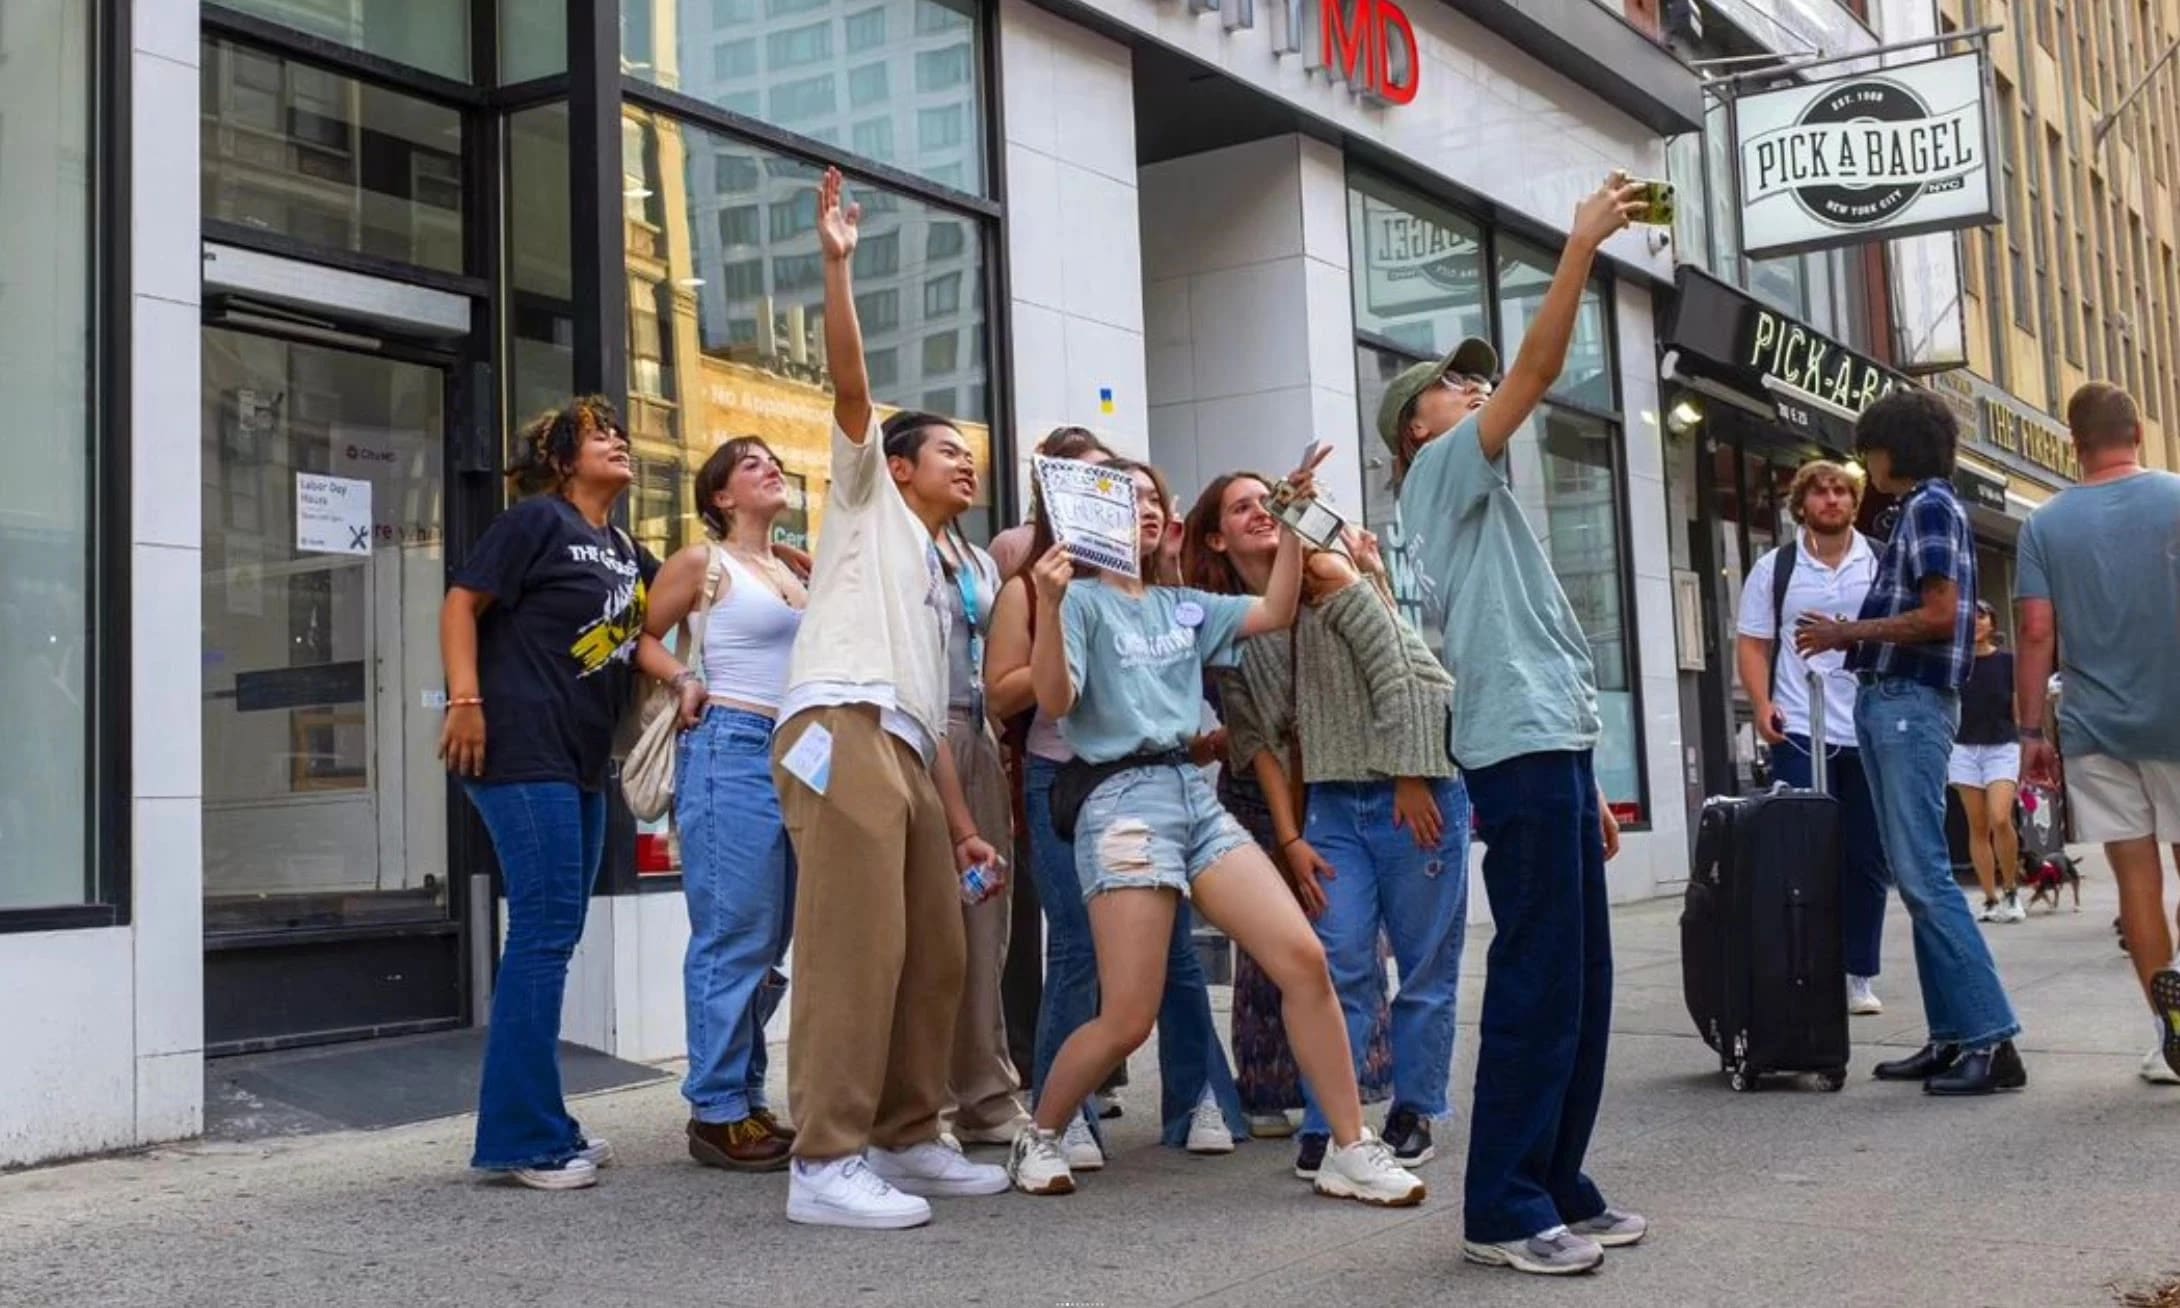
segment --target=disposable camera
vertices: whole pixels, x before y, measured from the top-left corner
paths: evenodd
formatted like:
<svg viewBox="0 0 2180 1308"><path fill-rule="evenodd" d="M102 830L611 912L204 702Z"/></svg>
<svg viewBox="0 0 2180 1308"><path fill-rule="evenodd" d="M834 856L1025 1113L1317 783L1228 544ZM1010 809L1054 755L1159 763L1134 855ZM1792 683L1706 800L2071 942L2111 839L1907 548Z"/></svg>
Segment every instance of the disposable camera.
<svg viewBox="0 0 2180 1308"><path fill-rule="evenodd" d="M1282 480L1274 488L1267 507L1275 518L1307 543L1319 549L1332 549L1339 540L1348 523L1339 513L1318 499L1301 495L1287 482Z"/></svg>

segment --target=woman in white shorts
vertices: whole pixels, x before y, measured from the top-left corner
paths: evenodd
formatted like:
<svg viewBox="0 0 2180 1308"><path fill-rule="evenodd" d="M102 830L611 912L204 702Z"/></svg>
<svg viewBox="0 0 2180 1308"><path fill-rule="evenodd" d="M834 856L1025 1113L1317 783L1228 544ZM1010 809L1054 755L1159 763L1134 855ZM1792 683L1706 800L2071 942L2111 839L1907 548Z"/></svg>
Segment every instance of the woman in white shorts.
<svg viewBox="0 0 2180 1308"><path fill-rule="evenodd" d="M2018 896L2020 863L2014 811L2020 771L2020 751L2015 703L2013 654L1999 650L1993 606L1977 601L1975 660L1961 692L1960 722L1949 764L1949 779L1965 812L1971 858L1985 899L1978 920L1985 922L2021 922L2027 916Z"/></svg>

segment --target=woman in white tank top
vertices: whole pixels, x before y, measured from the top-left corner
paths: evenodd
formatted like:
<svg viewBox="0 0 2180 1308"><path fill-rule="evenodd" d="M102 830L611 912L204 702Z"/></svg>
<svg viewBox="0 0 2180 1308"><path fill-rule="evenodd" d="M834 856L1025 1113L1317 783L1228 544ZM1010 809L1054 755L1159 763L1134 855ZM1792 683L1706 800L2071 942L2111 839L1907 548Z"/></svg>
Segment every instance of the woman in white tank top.
<svg viewBox="0 0 2180 1308"><path fill-rule="evenodd" d="M683 727L674 804L691 932L683 970L689 1067L682 1093L690 1104L688 1151L700 1163L743 1171L785 1169L792 1135L767 1108L765 1026L785 992L781 967L791 934L795 869L771 774L770 742L806 597L803 581L774 553L771 524L788 507L789 493L778 458L760 438L730 439L710 456L695 478L695 499L709 538L674 554L653 584L643 653L645 670L671 680L680 693ZM689 669L665 650L664 638L690 621L703 621L702 668Z"/></svg>

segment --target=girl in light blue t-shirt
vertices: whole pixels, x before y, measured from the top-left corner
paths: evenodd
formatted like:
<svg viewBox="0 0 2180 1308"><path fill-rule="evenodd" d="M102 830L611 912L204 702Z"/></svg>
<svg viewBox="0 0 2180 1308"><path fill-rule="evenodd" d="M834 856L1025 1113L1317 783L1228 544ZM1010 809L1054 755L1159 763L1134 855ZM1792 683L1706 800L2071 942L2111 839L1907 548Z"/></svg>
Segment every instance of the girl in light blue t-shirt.
<svg viewBox="0 0 2180 1308"><path fill-rule="evenodd" d="M1032 565L1039 612L1030 668L1039 706L1056 721L1078 756L1077 766L1102 773L1081 803L1073 841L1098 959L1101 1013L1069 1036L1047 1075L1034 1121L1016 1139L1008 1165L1018 1188L1033 1194L1069 1193L1075 1186L1059 1137L1070 1112L1151 1033L1162 992L1168 936L1182 895L1260 964L1278 986L1295 1055L1329 1121L1333 1144L1314 1183L1317 1193L1399 1207L1421 1202L1425 1189L1364 1126L1343 1017L1319 941L1266 855L1221 805L1186 750L1200 723L1203 668L1233 663L1240 639L1289 627L1296 615L1301 579L1301 542L1288 534L1263 597L1224 596L1188 589L1146 585L1139 577L1099 570L1080 580L1065 546L1057 546ZM1104 466L1136 480L1141 555L1153 557L1168 525L1149 470L1123 459ZM1289 481L1308 494L1321 449Z"/></svg>

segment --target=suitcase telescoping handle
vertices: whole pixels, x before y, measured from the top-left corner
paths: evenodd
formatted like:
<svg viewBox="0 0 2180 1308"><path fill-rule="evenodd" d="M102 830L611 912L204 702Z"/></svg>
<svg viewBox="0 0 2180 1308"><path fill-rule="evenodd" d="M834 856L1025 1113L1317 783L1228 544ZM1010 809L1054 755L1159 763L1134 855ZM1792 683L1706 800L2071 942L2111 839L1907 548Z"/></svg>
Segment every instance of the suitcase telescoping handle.
<svg viewBox="0 0 2180 1308"><path fill-rule="evenodd" d="M1812 666L1808 669L1809 725L1812 789L1819 793L1828 793L1828 749L1826 719L1827 706L1825 677L1822 671Z"/></svg>

